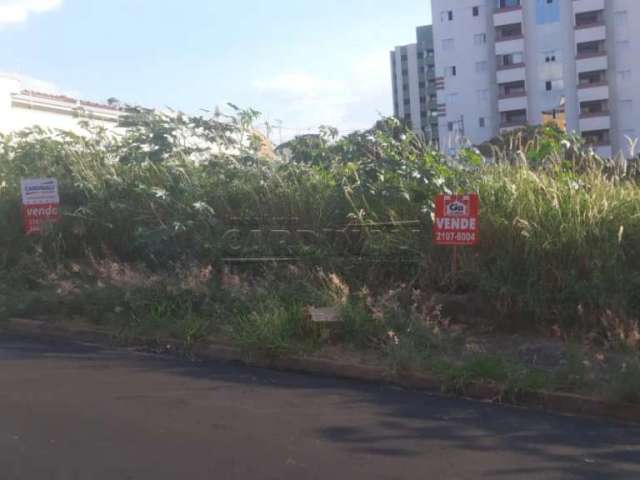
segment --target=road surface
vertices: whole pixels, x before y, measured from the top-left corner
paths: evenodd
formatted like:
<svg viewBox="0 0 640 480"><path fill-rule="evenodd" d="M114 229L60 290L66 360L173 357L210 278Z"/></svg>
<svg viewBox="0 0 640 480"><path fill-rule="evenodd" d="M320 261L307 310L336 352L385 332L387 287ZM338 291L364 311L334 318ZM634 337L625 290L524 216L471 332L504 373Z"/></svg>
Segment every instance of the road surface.
<svg viewBox="0 0 640 480"><path fill-rule="evenodd" d="M196 365L166 357L64 342L38 342L3 336L0 340L0 478L8 480L231 479L457 479L640 479L640 429L609 422L574 418L446 398L347 381L269 371L222 363Z"/></svg>

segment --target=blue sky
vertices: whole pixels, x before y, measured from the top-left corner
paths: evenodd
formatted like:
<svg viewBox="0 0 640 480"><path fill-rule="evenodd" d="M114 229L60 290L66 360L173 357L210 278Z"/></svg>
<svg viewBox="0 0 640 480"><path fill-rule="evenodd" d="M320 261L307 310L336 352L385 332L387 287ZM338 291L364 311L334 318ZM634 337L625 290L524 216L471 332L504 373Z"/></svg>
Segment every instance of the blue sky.
<svg viewBox="0 0 640 480"><path fill-rule="evenodd" d="M399 2L384 0L327 0L320 2L305 0L234 0L0 0L0 72L19 74L29 78L36 87L58 90L94 100L116 97L125 102L197 112L201 108L212 109L229 101L260 110L269 121L281 120L288 136L324 124L334 125L345 131L370 126L379 116L391 114L390 76L388 51L395 45L414 42L414 26L430 22L429 0L406 0Z"/></svg>

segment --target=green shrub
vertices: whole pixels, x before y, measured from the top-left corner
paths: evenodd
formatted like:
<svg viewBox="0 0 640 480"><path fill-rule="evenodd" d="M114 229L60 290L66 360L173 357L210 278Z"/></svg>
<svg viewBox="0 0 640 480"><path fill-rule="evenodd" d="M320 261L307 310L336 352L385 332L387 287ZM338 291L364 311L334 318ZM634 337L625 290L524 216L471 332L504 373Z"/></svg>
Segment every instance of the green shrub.
<svg viewBox="0 0 640 480"><path fill-rule="evenodd" d="M254 310L247 314L240 315L231 322L228 329L234 343L247 352L259 353L275 357L306 350L313 348L317 344L318 338L314 335L314 331L306 320L302 306L298 304L284 304L273 300L257 305Z"/></svg>
<svg viewBox="0 0 640 480"><path fill-rule="evenodd" d="M382 319L377 319L372 315L363 298L359 296L352 296L344 306L342 306L340 314L342 322L339 327L339 337L346 343L359 348L365 348L374 346L378 346L383 342L387 332L385 325Z"/></svg>
<svg viewBox="0 0 640 480"><path fill-rule="evenodd" d="M121 139L98 131L85 137L36 129L0 138L0 265L4 278L18 289L36 291L45 287L44 279L70 263L110 257L125 263L142 263L150 269L171 273L173 266L193 262L220 266L226 256L296 256L311 264L322 266L359 285L386 282L390 276L372 277L366 268L355 268L350 260L360 255L367 242L357 238L351 244L338 234L304 249L300 245L262 237L254 244L242 236L240 250L227 244L225 233L236 228L255 235L257 230L282 227L281 219L295 219L295 226L315 231L351 225L365 238L379 234L377 223L416 220L424 230L417 239L409 227L389 229L372 253L392 260L408 254L418 266L410 272L394 266L394 280L413 282L425 290L449 288L480 293L498 307L503 327L534 330L558 324L567 329L593 328L600 313L609 310L627 318L639 318L640 298L640 190L631 172L596 157L576 139L548 126L495 141L489 150L495 161L483 163L477 150L465 149L458 158L446 158L391 118L382 120L370 130L339 137L329 128L318 138L290 142L280 156L262 152L249 128L257 112L239 111L230 117L209 119L162 115L136 110L125 120L131 128ZM435 194L456 191L477 191L481 197L481 244L461 252L460 272L451 278L449 250L432 246L429 238ZM47 236L24 238L20 223L19 181L22 176L54 176L60 180L63 220ZM365 343L383 330L357 305L346 306L343 334L350 342ZM300 303L323 302L311 289L277 278ZM266 278L264 269L253 268L255 276ZM591 312L588 320L578 312Z"/></svg>
<svg viewBox="0 0 640 480"><path fill-rule="evenodd" d="M615 400L628 403L640 404L640 359L637 359L625 364L619 372L613 375L612 382L612 395Z"/></svg>

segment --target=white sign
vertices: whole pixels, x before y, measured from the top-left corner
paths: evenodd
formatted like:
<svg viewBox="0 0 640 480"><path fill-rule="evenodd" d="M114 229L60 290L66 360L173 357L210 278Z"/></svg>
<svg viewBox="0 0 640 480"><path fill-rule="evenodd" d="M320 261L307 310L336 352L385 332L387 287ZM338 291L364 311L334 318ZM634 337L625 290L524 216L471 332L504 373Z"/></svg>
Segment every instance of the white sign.
<svg viewBox="0 0 640 480"><path fill-rule="evenodd" d="M29 179L21 179L21 186L22 202L24 206L33 205L58 205L60 202L58 190L58 183L56 179L52 178L33 178Z"/></svg>
<svg viewBox="0 0 640 480"><path fill-rule="evenodd" d="M24 231L28 235L38 234L42 233L46 225L57 223L60 219L58 184L56 179L50 178L40 178L38 179L21 179L22 211Z"/></svg>

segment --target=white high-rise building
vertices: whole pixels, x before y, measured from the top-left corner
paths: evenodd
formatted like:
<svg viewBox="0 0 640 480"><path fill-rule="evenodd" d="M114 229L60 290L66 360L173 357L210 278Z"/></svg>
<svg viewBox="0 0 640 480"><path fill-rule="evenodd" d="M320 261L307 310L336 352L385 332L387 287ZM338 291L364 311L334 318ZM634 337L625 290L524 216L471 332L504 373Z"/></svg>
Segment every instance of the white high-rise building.
<svg viewBox="0 0 640 480"><path fill-rule="evenodd" d="M633 24L640 21L640 0L432 0L434 43L440 117L439 134L442 151L454 151L466 143L480 144L507 130L523 126L542 124L544 113L565 116L567 130L579 132L604 157L622 151L629 157L629 139L636 139L640 133L640 36L633 34Z"/></svg>

